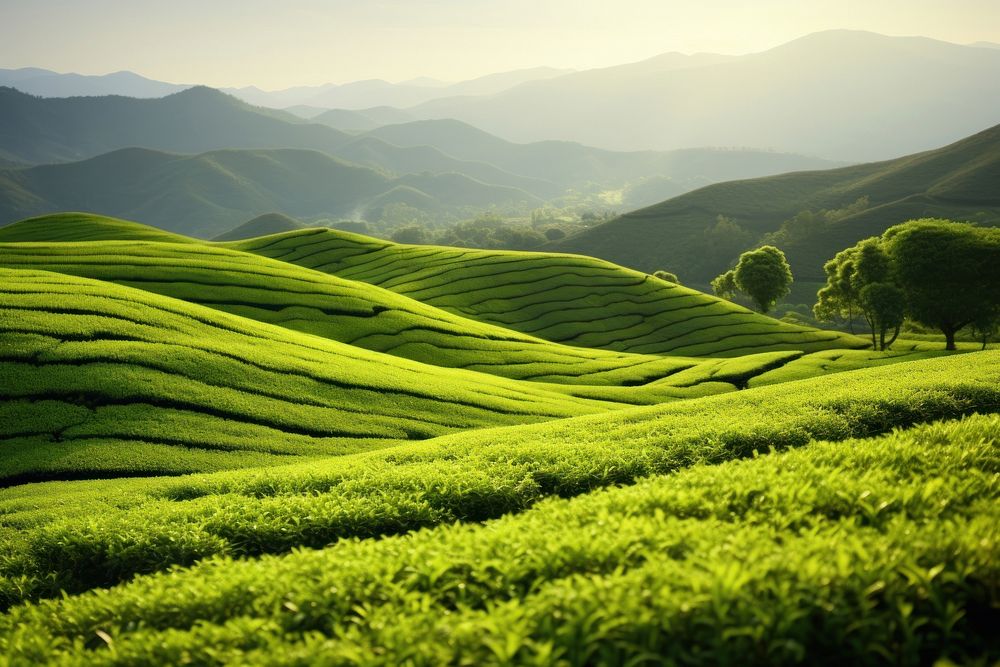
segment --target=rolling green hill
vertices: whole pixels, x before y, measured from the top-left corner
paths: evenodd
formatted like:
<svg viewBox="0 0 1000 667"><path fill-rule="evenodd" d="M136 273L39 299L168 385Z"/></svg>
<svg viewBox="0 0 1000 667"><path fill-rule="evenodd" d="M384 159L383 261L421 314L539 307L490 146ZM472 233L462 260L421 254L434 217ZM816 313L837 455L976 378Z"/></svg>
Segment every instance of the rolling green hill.
<svg viewBox="0 0 1000 667"><path fill-rule="evenodd" d="M329 273L342 278L370 283L453 313L564 344L646 354L731 356L767 350L818 350L833 347L861 347L865 344L851 336L795 326L756 314L734 304L603 261L579 256L402 245L335 230L312 229L233 243L227 246Z"/></svg>
<svg viewBox="0 0 1000 667"><path fill-rule="evenodd" d="M469 369L505 377L555 383L595 385L641 385L700 367L701 360L657 357L565 346L461 317L364 282L353 281L250 254L200 245L125 241L103 241L99 243L0 243L0 267L49 271L116 283L360 347L438 366ZM725 390L726 373L717 373L714 367L680 376L685 386L693 387L711 378L712 384L700 393ZM749 376L773 366L776 359L764 357L749 364ZM653 391L661 400L692 393L660 386Z"/></svg>
<svg viewBox="0 0 1000 667"><path fill-rule="evenodd" d="M997 406L1000 353L989 352L841 374L678 403L518 427L458 434L394 448L254 470L227 472L176 479L95 480L70 484L25 486L0 492L4 521L1 526L0 603L113 584L137 573L151 572L217 555L236 557L285 552L299 546L324 547L342 538L383 536L456 521L476 522L527 510L546 496L577 497L602 487L631 484L651 475L676 473L694 465L719 464L769 450L804 447L803 461L810 459L814 439L838 440L884 433L893 428L980 411L994 412ZM754 496L783 492L787 484L760 481L752 488L717 498L732 511L755 506ZM831 513L848 499L864 501L874 489L861 482L855 494L835 468L829 471ZM845 448L870 465L893 467L893 460L861 445ZM934 470L942 441L933 439L922 447L926 470ZM93 430L102 424L98 415L66 431ZM108 459L88 452L92 466L109 465ZM722 469L710 467L697 474L702 481ZM82 463L68 456L62 463L71 468ZM949 488L974 490L962 484L945 484ZM787 501L805 500L797 490ZM876 508L882 498L875 496L868 507ZM453 527L460 533L477 528Z"/></svg>
<svg viewBox="0 0 1000 667"><path fill-rule="evenodd" d="M5 484L49 478L103 476L110 474L176 474L192 470L271 464L288 455L313 456L352 452L407 439L422 439L457 429L517 423L603 410L613 406L553 392L533 383L520 383L487 375L425 365L261 323L137 289L45 271L1 269L0 330L4 343L0 368L5 458L0 476Z"/></svg>
<svg viewBox="0 0 1000 667"><path fill-rule="evenodd" d="M646 653L702 664L795 662L819 654L862 664L880 646L926 661L989 662L1000 650L991 632L990 582L996 580L997 464L1000 351L945 356L918 346L887 353L847 349L864 341L784 324L696 292L599 260L578 256L400 245L327 229L307 229L231 242L200 242L127 221L77 213L25 220L0 230L0 650L13 664L250 664L387 661L394 663L617 663ZM700 354L696 357L639 355L614 348ZM518 330L583 344L571 348Z"/></svg>
<svg viewBox="0 0 1000 667"><path fill-rule="evenodd" d="M140 220L167 230L211 238L263 212L277 211L295 217L349 217L373 204L379 196L401 186L417 188L429 196L426 207L436 210L467 206L483 207L513 202L540 203L534 196L517 189L483 183L458 174L424 174L393 177L373 169L347 163L323 153L304 150L224 150L186 157L132 147L76 163L48 165L18 170L0 170L0 226L25 217L61 210L98 210L111 215Z"/></svg>
<svg viewBox="0 0 1000 667"><path fill-rule="evenodd" d="M724 256L712 252L715 239L708 233L719 215L727 216L748 232L748 244L768 233L778 231L782 223L804 210L839 209L867 196L870 207L831 224L779 243L788 256L797 279L809 281L823 280L822 263L844 248L906 220L929 216L968 220L993 225L1000 223L1000 125L960 141L939 149L893 160L824 171L814 171L712 185L626 215L549 246L556 251L585 253L644 270L668 268L689 282L706 283L727 268L736 255Z"/></svg>
<svg viewBox="0 0 1000 667"><path fill-rule="evenodd" d="M52 214L23 220L11 225L0 227L0 243L35 242L65 242L114 240L159 241L171 243L197 243L194 239L136 222L78 212Z"/></svg>

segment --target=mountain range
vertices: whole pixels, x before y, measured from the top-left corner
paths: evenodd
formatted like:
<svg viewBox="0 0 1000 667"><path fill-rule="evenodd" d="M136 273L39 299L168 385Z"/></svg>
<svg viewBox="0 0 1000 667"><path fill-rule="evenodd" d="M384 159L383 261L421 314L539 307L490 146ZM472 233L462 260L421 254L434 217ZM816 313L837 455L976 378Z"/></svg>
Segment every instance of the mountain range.
<svg viewBox="0 0 1000 667"><path fill-rule="evenodd" d="M963 46L920 37L892 37L864 32L836 30L812 34L764 52L735 57L671 54L632 64L579 72L544 81L529 82L488 97L440 98L406 110L422 118L456 118L513 141L564 139L616 150L669 149L699 146L753 146L857 162L883 159L932 148L958 139L997 122L1000 105L1000 50L975 46Z"/></svg>
<svg viewBox="0 0 1000 667"><path fill-rule="evenodd" d="M135 219L172 231L204 237L213 237L263 212L278 211L297 217L356 218L394 201L415 202L428 212L465 207L481 210L494 206L539 207L543 201L515 188L483 183L460 174L410 174L394 177L377 170L341 161L322 152L296 149L244 150L218 150L192 156L171 154L147 149L122 149L80 162L39 166L26 169L0 170L0 225L30 216L64 210L100 211L113 216Z"/></svg>
<svg viewBox="0 0 1000 667"><path fill-rule="evenodd" d="M424 78L398 83L372 80L265 91L252 87L223 89L246 102L273 108L289 108L295 115L350 132L365 132L382 125L421 119L457 119L513 142L529 142L558 139L619 151L664 150L710 146L749 147L816 156L844 162L860 162L887 159L940 146L995 123L1000 102L1000 48L984 41L965 46L921 37L894 37L861 31L833 30L815 33L762 52L740 55L666 53L640 62L575 72L543 67L496 74L453 84ZM0 71L0 84L45 97L116 94L135 97L162 97L188 86L153 81L128 72L94 77L30 69Z"/></svg>

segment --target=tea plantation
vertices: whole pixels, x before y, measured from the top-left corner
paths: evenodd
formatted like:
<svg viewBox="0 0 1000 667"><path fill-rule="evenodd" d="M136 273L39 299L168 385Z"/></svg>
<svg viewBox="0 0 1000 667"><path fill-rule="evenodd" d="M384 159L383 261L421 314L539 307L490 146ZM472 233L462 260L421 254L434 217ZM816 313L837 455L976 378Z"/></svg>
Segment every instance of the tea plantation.
<svg viewBox="0 0 1000 667"><path fill-rule="evenodd" d="M1000 659L1000 351L945 353L941 343L901 343L877 353L853 336L790 325L682 287L586 257L399 245L335 231L312 229L230 243L201 242L125 221L78 213L28 220L0 230L0 642L0 664L578 665L993 664Z"/></svg>

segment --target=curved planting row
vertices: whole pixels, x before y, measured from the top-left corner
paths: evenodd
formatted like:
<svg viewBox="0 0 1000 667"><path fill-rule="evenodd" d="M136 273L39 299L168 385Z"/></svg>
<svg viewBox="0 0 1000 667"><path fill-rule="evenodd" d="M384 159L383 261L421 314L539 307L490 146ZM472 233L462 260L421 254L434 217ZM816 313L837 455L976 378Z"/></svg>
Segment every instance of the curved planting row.
<svg viewBox="0 0 1000 667"><path fill-rule="evenodd" d="M811 351L841 347L863 347L865 342L848 335L796 326L757 314L722 300L596 259L571 255L401 245L333 230L310 229L232 243L232 247L347 278L374 284L448 311L557 342L577 346L650 354L729 356L778 349Z"/></svg>
<svg viewBox="0 0 1000 667"><path fill-rule="evenodd" d="M376 451L291 465L164 480L112 480L14 488L0 493L1 536L0 589L8 603L22 598L110 585L138 573L150 572L216 555L245 556L282 552L298 547L320 547L347 537L375 538L454 521L482 521L527 508L546 496L573 496L702 463L717 463L778 449L800 447L817 438L835 440L870 435L928 420L1000 410L1000 352L987 352L857 371L688 401L510 428L470 431Z"/></svg>
<svg viewBox="0 0 1000 667"><path fill-rule="evenodd" d="M369 349L439 366L468 368L505 377L557 383L628 385L644 384L698 364L697 360L638 355L563 345L459 316L364 282L345 279L247 253L202 245L127 241L0 244L0 267L47 270L122 284Z"/></svg>
<svg viewBox="0 0 1000 667"><path fill-rule="evenodd" d="M390 664L623 664L650 657L679 664L930 664L944 658L961 663L990 664L1000 653L994 629L1000 489L996 483L998 417L990 416L923 427L872 440L812 444L801 450L691 470L569 500L548 501L525 513L482 525L448 526L383 540L350 541L325 549L252 559L214 558L185 570L141 578L121 587L14 609L0 620L0 646L9 657L27 663L198 664L370 664L373 657Z"/></svg>
<svg viewBox="0 0 1000 667"><path fill-rule="evenodd" d="M275 463L274 456L343 453L407 439L423 439L461 429L536 421L618 407L545 390L544 386L463 371L428 366L264 324L135 289L55 273L0 269L0 410L4 426L0 478L7 482L51 476L183 472L213 467Z"/></svg>

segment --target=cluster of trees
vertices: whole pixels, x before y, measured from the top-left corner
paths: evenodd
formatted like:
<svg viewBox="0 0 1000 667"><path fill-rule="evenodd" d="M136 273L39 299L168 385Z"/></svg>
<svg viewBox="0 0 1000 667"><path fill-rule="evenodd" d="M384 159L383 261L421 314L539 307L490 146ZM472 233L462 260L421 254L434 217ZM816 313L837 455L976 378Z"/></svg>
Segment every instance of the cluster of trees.
<svg viewBox="0 0 1000 667"><path fill-rule="evenodd" d="M713 280L711 285L715 294L720 297L732 299L739 291L748 296L762 313L767 313L777 304L778 300L789 293L793 279L791 269L783 252L774 246L767 245L741 254L735 268L725 272Z"/></svg>
<svg viewBox="0 0 1000 667"><path fill-rule="evenodd" d="M823 266L828 282L819 292L814 312L817 318L826 321L852 321L859 313L870 326L873 348L885 349L894 342L906 318L941 331L946 338L946 349L954 351L956 333L971 326L984 345L1000 323L1000 229L936 219L922 219L891 227L882 236L869 238L839 253Z"/></svg>

